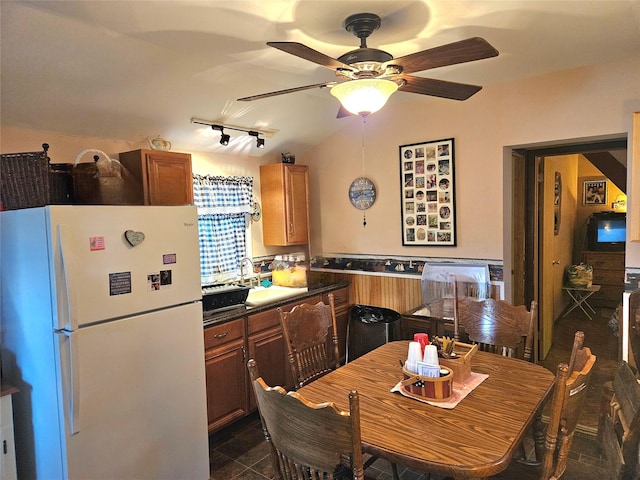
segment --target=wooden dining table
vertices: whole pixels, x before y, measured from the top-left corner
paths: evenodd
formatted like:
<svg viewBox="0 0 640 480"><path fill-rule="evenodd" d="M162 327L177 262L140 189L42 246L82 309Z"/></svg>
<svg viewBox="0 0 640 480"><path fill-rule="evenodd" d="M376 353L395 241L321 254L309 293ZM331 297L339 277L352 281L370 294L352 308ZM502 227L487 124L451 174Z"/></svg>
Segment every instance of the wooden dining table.
<svg viewBox="0 0 640 480"><path fill-rule="evenodd" d="M348 411L348 392L355 389L360 395L361 434L364 452L403 466L460 479L489 477L505 469L514 457L519 445L551 390L555 376L544 367L521 360L478 351L472 359L471 372L488 374L487 378L452 409L446 410L390 391L403 378L400 361L407 358L408 340L388 343L341 367L297 391L311 402L334 402L338 408Z"/></svg>

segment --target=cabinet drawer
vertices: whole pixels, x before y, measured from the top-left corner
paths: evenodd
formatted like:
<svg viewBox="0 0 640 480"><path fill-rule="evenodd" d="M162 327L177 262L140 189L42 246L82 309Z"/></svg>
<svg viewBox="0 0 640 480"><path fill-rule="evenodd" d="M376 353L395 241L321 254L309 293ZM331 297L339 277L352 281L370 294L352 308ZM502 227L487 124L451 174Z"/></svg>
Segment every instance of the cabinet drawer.
<svg viewBox="0 0 640 480"><path fill-rule="evenodd" d="M600 285L615 285L619 286L624 284L624 270L595 269L593 271L593 284Z"/></svg>
<svg viewBox="0 0 640 480"><path fill-rule="evenodd" d="M218 325L216 325L206 328L204 332L204 336L205 350L207 350L237 339L241 339L245 336L244 327L244 318L242 318Z"/></svg>
<svg viewBox="0 0 640 480"><path fill-rule="evenodd" d="M624 252L586 252L584 255L584 262L594 268L594 270L599 269L605 269L624 270L625 266L625 257Z"/></svg>
<svg viewBox="0 0 640 480"><path fill-rule="evenodd" d="M276 308L248 316L248 334L251 335L257 332L273 327L280 326L279 314Z"/></svg>
<svg viewBox="0 0 640 480"><path fill-rule="evenodd" d="M331 292L327 292L322 295L322 301L327 304L329 304L329 293L333 293L334 299L334 303L336 307L349 304L349 287L345 287Z"/></svg>

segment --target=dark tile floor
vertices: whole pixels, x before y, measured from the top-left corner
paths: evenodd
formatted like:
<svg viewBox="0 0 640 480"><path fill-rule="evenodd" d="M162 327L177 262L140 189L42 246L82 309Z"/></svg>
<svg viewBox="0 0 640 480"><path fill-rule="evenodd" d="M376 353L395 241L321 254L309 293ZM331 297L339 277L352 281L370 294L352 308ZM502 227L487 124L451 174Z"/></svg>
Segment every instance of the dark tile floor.
<svg viewBox="0 0 640 480"><path fill-rule="evenodd" d="M585 333L585 344L591 348L597 359L579 430L575 437L568 465L562 480L601 480L609 478L595 436L597 425L602 382L612 378L617 366L617 340L607 325L613 309L597 309L597 313L591 321L579 312L573 313L557 321L554 330L554 344L546 359L540 363L555 372L558 362L568 361L575 331L582 329ZM258 415L255 413L210 436L210 450L211 480L261 480L274 478L267 446L265 442ZM367 479L392 480L389 462L378 460L366 472ZM442 480L439 476L427 474L398 466L401 480ZM515 479L527 477L524 473L532 468L519 464L510 474ZM527 452L532 453L533 445L529 437L525 444Z"/></svg>

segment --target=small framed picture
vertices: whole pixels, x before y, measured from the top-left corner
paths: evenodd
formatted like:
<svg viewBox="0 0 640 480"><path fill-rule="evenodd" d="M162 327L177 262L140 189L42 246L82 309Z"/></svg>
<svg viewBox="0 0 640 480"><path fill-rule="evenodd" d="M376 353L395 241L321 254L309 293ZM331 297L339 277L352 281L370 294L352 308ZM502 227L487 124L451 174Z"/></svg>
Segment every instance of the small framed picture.
<svg viewBox="0 0 640 480"><path fill-rule="evenodd" d="M590 180L584 181L583 190L583 205L603 205L607 204L607 182L604 178L603 180Z"/></svg>

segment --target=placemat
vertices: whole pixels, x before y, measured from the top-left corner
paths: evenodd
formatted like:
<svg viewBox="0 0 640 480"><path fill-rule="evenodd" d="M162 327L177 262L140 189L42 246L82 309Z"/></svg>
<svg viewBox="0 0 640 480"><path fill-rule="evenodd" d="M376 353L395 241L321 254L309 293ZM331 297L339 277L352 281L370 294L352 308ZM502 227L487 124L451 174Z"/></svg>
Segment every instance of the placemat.
<svg viewBox="0 0 640 480"><path fill-rule="evenodd" d="M391 389L391 392L398 393L406 397L410 398L438 407L449 409L453 409L457 405L472 391L486 379L490 375L471 372L470 376L465 381L463 385L454 382L453 391L451 398L445 401L432 401L420 396L412 394L402 388L400 381Z"/></svg>

